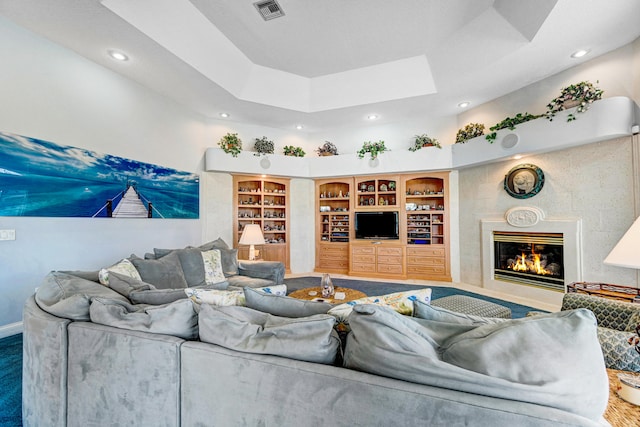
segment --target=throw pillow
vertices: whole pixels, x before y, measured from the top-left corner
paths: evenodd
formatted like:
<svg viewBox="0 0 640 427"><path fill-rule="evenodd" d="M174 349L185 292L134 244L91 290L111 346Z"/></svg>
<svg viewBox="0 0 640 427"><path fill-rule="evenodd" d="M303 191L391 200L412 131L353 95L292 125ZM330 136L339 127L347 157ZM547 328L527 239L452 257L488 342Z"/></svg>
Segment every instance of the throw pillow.
<svg viewBox="0 0 640 427"><path fill-rule="evenodd" d="M349 331L349 323L348 318L354 306L360 304L371 304L388 306L401 314L411 316L413 313L413 300L419 300L428 304L431 299L431 288L425 288L412 291L398 292L380 296L366 297L335 306L328 311L328 314L332 315L337 318L337 323L336 327L338 331L345 332Z"/></svg>
<svg viewBox="0 0 640 427"><path fill-rule="evenodd" d="M133 258L131 261L139 273L140 279L155 286L157 289L165 289L186 288L187 284L180 262L178 254L173 252L161 258L154 260L147 260L139 258Z"/></svg>
<svg viewBox="0 0 640 427"><path fill-rule="evenodd" d="M194 302L198 304L209 304L217 306L232 306L237 305L242 306L246 305L245 295L243 290L222 290L198 288L187 288L184 291L189 298ZM260 288L256 288L257 291L277 295L286 295L287 289L285 284Z"/></svg>
<svg viewBox="0 0 640 427"><path fill-rule="evenodd" d="M597 339L595 318L590 311L582 309L549 314L477 326L438 322L402 316L386 307L371 305L354 306L350 319L351 333L347 340L344 361L346 367L402 380L500 398L520 401L557 408L595 420L602 416L608 401L608 380L600 347ZM448 333L441 332L444 325Z"/></svg>
<svg viewBox="0 0 640 427"><path fill-rule="evenodd" d="M43 310L57 317L80 321L89 321L89 310L91 299L95 297L102 297L120 300L126 303L127 299L111 289L99 283L69 274L60 272L50 272L41 283L35 295L35 299L39 307Z"/></svg>
<svg viewBox="0 0 640 427"><path fill-rule="evenodd" d="M223 273L225 277L235 276L239 274L239 268L238 259L237 255L238 251L237 249L219 249L221 254L221 261Z"/></svg>
<svg viewBox="0 0 640 427"><path fill-rule="evenodd" d="M231 249L228 245L224 240L219 237L219 238L213 241L205 243L197 248L201 250L202 251L208 251L214 249Z"/></svg>
<svg viewBox="0 0 640 427"><path fill-rule="evenodd" d="M186 339L195 339L198 334L198 318L191 301L186 299L159 306L135 306L126 302L103 298L93 298L90 308L90 317L92 322L123 329L170 335Z"/></svg>
<svg viewBox="0 0 640 427"><path fill-rule="evenodd" d="M196 248L172 249L162 249L154 248L154 259L160 259L168 255L173 253L177 254L188 287L194 287L206 285L205 276L205 271L204 262L200 250Z"/></svg>
<svg viewBox="0 0 640 427"><path fill-rule="evenodd" d="M221 256L220 250L216 249L212 249L212 250L201 252L201 256L203 260L204 265L205 281L206 284L212 284L221 282L225 281L225 277L222 269Z"/></svg>
<svg viewBox="0 0 640 427"><path fill-rule="evenodd" d="M414 317L441 322L454 323L470 325L475 325L495 323L499 323L510 319L500 318L492 318L476 316L452 311L447 309L427 304L419 300L413 301L414 307L413 313Z"/></svg>
<svg viewBox="0 0 640 427"><path fill-rule="evenodd" d="M202 305L199 315L199 329L201 341L210 343L238 351L257 354L266 354L317 363L332 364L336 357L340 345L339 340L333 328L335 320L332 316L320 314L296 319L275 316L244 307L215 307L208 305Z"/></svg>
<svg viewBox="0 0 640 427"><path fill-rule="evenodd" d="M316 314L327 314L328 310L334 306L323 302L307 301L260 291L253 288L245 287L244 292L247 307L263 312L278 316L294 318L310 316Z"/></svg>
<svg viewBox="0 0 640 427"><path fill-rule="evenodd" d="M130 260L125 258L113 265L109 267L101 269L98 274L99 279L100 283L104 285L108 285L108 273L112 271L135 278L140 279L142 278L134 265Z"/></svg>

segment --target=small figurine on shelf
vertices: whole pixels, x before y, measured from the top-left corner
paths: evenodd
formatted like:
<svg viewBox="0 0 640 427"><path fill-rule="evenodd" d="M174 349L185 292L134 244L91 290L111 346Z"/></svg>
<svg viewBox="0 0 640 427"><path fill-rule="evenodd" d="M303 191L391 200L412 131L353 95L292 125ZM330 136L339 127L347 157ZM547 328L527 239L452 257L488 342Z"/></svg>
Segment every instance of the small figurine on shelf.
<svg viewBox="0 0 640 427"><path fill-rule="evenodd" d="M322 276L321 283L322 298L329 298L334 295L334 287L331 279L329 275L329 274L324 273Z"/></svg>

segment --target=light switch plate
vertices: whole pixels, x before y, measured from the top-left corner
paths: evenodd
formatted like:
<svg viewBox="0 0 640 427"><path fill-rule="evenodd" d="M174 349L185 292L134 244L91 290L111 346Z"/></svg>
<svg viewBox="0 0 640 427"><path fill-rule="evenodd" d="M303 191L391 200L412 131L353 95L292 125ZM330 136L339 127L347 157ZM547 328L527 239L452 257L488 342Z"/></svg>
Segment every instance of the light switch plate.
<svg viewBox="0 0 640 427"><path fill-rule="evenodd" d="M15 240L16 238L15 230L13 229L3 229L5 230L0 230L0 241Z"/></svg>

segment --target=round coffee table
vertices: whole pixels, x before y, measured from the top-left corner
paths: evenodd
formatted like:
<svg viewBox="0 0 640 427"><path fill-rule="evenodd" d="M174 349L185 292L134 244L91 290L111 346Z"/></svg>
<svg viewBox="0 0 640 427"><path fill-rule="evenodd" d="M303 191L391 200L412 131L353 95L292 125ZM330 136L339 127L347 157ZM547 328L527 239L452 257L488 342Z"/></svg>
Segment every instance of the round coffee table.
<svg viewBox="0 0 640 427"><path fill-rule="evenodd" d="M322 298L322 291L320 287L310 287L291 292L288 296L298 299L305 300L321 300L333 304L338 304L362 298L366 297L367 295L360 291L348 288L340 287L335 287L334 290L337 293L344 293L345 297L342 299L336 299L335 294L329 298Z"/></svg>

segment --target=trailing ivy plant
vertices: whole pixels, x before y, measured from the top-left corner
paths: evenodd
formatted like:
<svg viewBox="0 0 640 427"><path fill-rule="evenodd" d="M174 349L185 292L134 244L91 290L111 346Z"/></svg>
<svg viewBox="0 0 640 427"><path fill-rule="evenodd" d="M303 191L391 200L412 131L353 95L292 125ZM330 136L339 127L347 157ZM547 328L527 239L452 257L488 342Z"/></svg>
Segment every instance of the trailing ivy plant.
<svg viewBox="0 0 640 427"><path fill-rule="evenodd" d="M225 153L230 154L234 157L237 157L242 150L242 142L237 133L228 133L222 137L218 143L220 147Z"/></svg>
<svg viewBox="0 0 640 427"><path fill-rule="evenodd" d="M457 131L455 143L466 143L470 139L480 136L484 135L485 124L477 123L469 123L462 128Z"/></svg>
<svg viewBox="0 0 640 427"><path fill-rule="evenodd" d="M526 112L524 113L518 113L514 118L508 117L506 118L494 126L490 127L491 133L486 135L486 139L491 143L495 141L497 137L497 131L503 129L507 128L511 130L515 129L516 125L530 121L541 117L541 115L533 115Z"/></svg>
<svg viewBox="0 0 640 427"><path fill-rule="evenodd" d="M386 151L387 151L384 141L381 140L376 142L372 142L368 141L364 142L362 147L357 153L359 158L363 158L366 153L370 153L371 160L376 159L378 155Z"/></svg>
<svg viewBox="0 0 640 427"><path fill-rule="evenodd" d="M258 156L269 154L274 154L274 144L272 140L268 140L266 136L261 137L263 138L255 138L254 149L258 152L253 155Z"/></svg>
<svg viewBox="0 0 640 427"><path fill-rule="evenodd" d="M300 147L289 146L285 146L283 147L284 155L287 156L300 157L304 157L306 154L304 150Z"/></svg>
<svg viewBox="0 0 640 427"><path fill-rule="evenodd" d="M571 85L562 89L560 96L551 100L547 107L546 118L551 121L557 112L577 106L576 113L581 113L587 111L593 102L601 99L604 91L600 89L587 80ZM574 121L577 117L571 112L567 117L567 122Z"/></svg>
<svg viewBox="0 0 640 427"><path fill-rule="evenodd" d="M426 133L421 135L415 135L415 141L413 146L409 148L409 151L416 151L422 148L427 147L433 146L438 148L442 148L440 143L434 138L429 137Z"/></svg>

